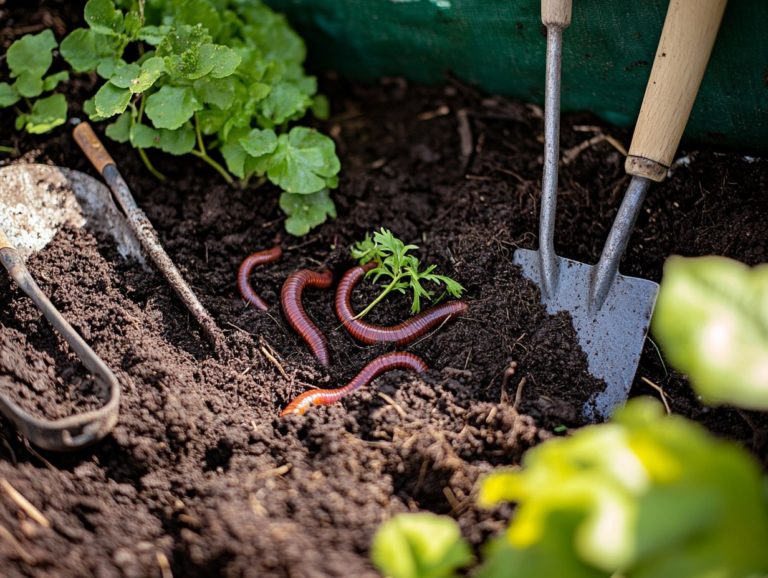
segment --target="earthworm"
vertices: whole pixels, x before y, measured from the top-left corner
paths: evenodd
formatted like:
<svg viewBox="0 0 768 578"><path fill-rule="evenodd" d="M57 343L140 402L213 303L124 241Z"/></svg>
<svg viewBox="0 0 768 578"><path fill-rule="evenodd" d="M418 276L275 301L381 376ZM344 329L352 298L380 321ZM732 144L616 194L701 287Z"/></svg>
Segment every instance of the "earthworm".
<svg viewBox="0 0 768 578"><path fill-rule="evenodd" d="M381 374L394 369L410 369L418 373L423 373L428 370L428 366L419 356L406 352L391 352L376 358L367 365L344 387L333 389L312 389L298 396L280 413L280 418L289 415L303 415L312 406L333 404L348 394L366 385Z"/></svg>
<svg viewBox="0 0 768 578"><path fill-rule="evenodd" d="M451 317L463 314L468 308L467 302L456 300L435 306L411 318L392 327L388 327L371 324L356 318L351 303L351 293L356 285L370 269L376 264L372 262L365 265L352 268L342 277L337 289L335 299L335 305L337 316L352 336L359 341L368 344L384 342L393 342L400 346L411 342Z"/></svg>
<svg viewBox="0 0 768 578"><path fill-rule="evenodd" d="M307 344L314 355L323 366L327 366L329 362L329 357L327 340L315 324L311 321L306 313L301 301L303 289L308 286L324 289L329 288L332 282L332 273L328 270L318 273L308 270L300 270L290 275L283 285L280 298L283 310L290 325L302 338Z"/></svg>
<svg viewBox="0 0 768 578"><path fill-rule="evenodd" d="M239 268L237 278L237 285L242 297L259 309L266 311L269 306L256 294L251 285L249 279L252 270L256 265L271 263L278 260L282 255L282 251L281 246L277 245L271 249L255 252L244 259Z"/></svg>

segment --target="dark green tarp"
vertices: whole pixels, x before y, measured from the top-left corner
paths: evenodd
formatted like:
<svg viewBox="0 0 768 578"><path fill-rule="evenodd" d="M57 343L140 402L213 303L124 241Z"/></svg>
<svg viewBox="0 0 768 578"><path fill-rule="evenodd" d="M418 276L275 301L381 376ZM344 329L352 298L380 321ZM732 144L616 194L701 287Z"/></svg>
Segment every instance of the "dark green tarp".
<svg viewBox="0 0 768 578"><path fill-rule="evenodd" d="M267 0L270 5L287 14L294 26L306 37L313 64L334 69L351 78L366 80L382 76L402 75L419 82L441 82L447 72L488 92L540 103L543 97L545 50L538 0ZM630 126L636 119L668 4L667 0L574 0L573 23L564 33L563 87L562 105L565 110L591 110L612 123ZM768 0L730 0L686 134L686 139L754 152L768 152Z"/></svg>

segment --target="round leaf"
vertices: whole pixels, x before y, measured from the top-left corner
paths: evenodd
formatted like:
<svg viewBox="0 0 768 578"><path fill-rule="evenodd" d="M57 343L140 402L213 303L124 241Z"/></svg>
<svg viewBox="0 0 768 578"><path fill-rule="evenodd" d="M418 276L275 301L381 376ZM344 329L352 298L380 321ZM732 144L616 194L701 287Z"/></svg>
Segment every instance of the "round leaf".
<svg viewBox="0 0 768 578"><path fill-rule="evenodd" d="M147 99L145 111L156 128L163 128L171 130L177 129L190 119L202 106L195 97L193 91L190 87L180 87L165 85L157 92L150 95Z"/></svg>
<svg viewBox="0 0 768 578"><path fill-rule="evenodd" d="M98 90L94 98L95 107L95 111L101 118L108 118L117 114L124 112L130 102L131 92L127 89L117 87L109 82L107 82Z"/></svg>
<svg viewBox="0 0 768 578"><path fill-rule="evenodd" d="M39 33L26 35L12 44L8 49L6 57L8 66L11 71L11 76L16 77L24 74L39 77L43 76L52 63L52 50L58 45L50 28Z"/></svg>
<svg viewBox="0 0 768 578"><path fill-rule="evenodd" d="M46 132L64 123L67 117L67 105L65 96L62 94L55 94L48 97L37 100L34 104L31 111L26 120L26 130L33 134L38 134Z"/></svg>

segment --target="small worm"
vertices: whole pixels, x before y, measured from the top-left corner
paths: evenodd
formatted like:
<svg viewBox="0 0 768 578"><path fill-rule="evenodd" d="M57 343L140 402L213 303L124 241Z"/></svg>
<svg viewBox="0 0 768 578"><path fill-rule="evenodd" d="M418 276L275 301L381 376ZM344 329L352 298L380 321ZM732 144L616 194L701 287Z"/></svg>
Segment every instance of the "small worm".
<svg viewBox="0 0 768 578"><path fill-rule="evenodd" d="M351 294L353 289L369 270L376 265L372 262L365 265L352 268L343 276L338 286L335 298L335 305L337 316L352 336L359 341L368 344L384 342L393 342L399 345L408 344L451 317L461 315L467 311L468 307L466 302L457 300L444 303L433 307L403 322L391 327L376 325L355 318L351 303Z"/></svg>
<svg viewBox="0 0 768 578"><path fill-rule="evenodd" d="M423 373L428 370L428 366L419 356L406 352L391 352L376 358L367 365L344 387L333 389L312 389L298 396L280 413L280 417L291 415L303 415L310 407L318 405L331 405L350 393L366 385L381 374L394 369L410 369L417 373Z"/></svg>
<svg viewBox="0 0 768 578"><path fill-rule="evenodd" d="M239 268L237 278L237 285L243 298L259 309L265 311L268 309L268 305L256 294L251 285L249 279L252 270L256 265L271 263L278 260L282 255L282 251L281 246L277 245L270 249L253 253L243 260Z"/></svg>
<svg viewBox="0 0 768 578"><path fill-rule="evenodd" d="M290 275L283 285L280 300L287 319L292 328L298 333L307 344L314 355L323 366L327 366L329 362L329 357L327 340L316 325L311 321L306 313L301 301L303 289L308 286L325 289L329 288L332 282L332 273L328 270L318 273L308 270L301 270Z"/></svg>

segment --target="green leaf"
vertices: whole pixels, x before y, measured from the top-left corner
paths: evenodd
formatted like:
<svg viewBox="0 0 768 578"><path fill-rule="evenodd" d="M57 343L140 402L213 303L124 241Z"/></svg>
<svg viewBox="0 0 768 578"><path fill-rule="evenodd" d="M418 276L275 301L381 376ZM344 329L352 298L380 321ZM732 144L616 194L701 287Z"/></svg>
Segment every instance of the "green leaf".
<svg viewBox="0 0 768 578"><path fill-rule="evenodd" d="M165 67L163 59L158 57L150 57L139 66L137 63L123 64L117 67L110 78L110 82L116 86L128 89L134 94L143 92L152 86L155 82L165 71Z"/></svg>
<svg viewBox="0 0 768 578"><path fill-rule="evenodd" d="M141 15L138 11L133 10L126 13L124 20L124 32L131 40L136 39L143 23Z"/></svg>
<svg viewBox="0 0 768 578"><path fill-rule="evenodd" d="M64 123L67 117L67 105L65 96L62 94L55 94L47 97L39 99L33 104L31 112L27 115L25 127L28 133L37 134L44 133Z"/></svg>
<svg viewBox="0 0 768 578"><path fill-rule="evenodd" d="M12 43L6 54L7 63L11 73L11 77L17 77L23 75L40 78L45 74L52 62L52 50L58 45L51 29L47 29L37 34L28 34Z"/></svg>
<svg viewBox="0 0 768 578"><path fill-rule="evenodd" d="M108 137L117 142L122 143L128 142L130 138L131 118L131 113L126 111L119 116L117 120L106 126L105 133Z"/></svg>
<svg viewBox="0 0 768 578"><path fill-rule="evenodd" d="M44 84L41 77L24 73L19 76L14 84L14 87L21 96L28 98L36 97L42 93Z"/></svg>
<svg viewBox="0 0 768 578"><path fill-rule="evenodd" d="M56 88L60 82L64 82L69 80L69 73L66 71L61 71L50 75L43 79L43 90L48 91L52 90Z"/></svg>
<svg viewBox="0 0 768 578"><path fill-rule="evenodd" d="M138 32L137 38L153 46L159 45L165 38L172 29L172 27L167 25L156 26L152 25L148 25L141 28Z"/></svg>
<svg viewBox="0 0 768 578"><path fill-rule="evenodd" d="M336 208L326 188L318 192L308 195L302 194L282 193L279 200L280 209L289 216L285 223L286 231L295 236L303 236L313 228L325 222L328 216L336 218Z"/></svg>
<svg viewBox="0 0 768 578"><path fill-rule="evenodd" d="M263 130L257 129L253 129L244 137L238 140L248 154L255 157L273 153L277 147L277 137L274 131L270 129Z"/></svg>
<svg viewBox="0 0 768 578"><path fill-rule="evenodd" d="M667 416L657 401L637 397L616 413L613 423L581 428L572 437L552 439L525 453L522 470L495 473L481 481L480 502L485 505L508 500L519 503L500 551L491 555L488 566L478 575L482 578L540 576L625 576L633 578L701 578L705 576L761 576L768 567L768 512L764 481L759 467L745 450L734 444L717 439L697 424L677 416ZM750 528L748 534L737 529L746 527ZM508 573L500 574L506 564Z"/></svg>
<svg viewBox="0 0 768 578"><path fill-rule="evenodd" d="M140 70L140 66L135 63L126 63L117 67L109 80L114 86L125 89L131 87L133 81L138 77Z"/></svg>
<svg viewBox="0 0 768 578"><path fill-rule="evenodd" d="M155 127L174 130L180 127L192 117L196 111L203 107L195 97L193 90L189 87L182 87L165 85L157 92L152 94L147 98L145 112L152 121Z"/></svg>
<svg viewBox="0 0 768 578"><path fill-rule="evenodd" d="M141 64L141 68L138 76L134 79L129 87L132 93L140 93L145 91L154 85L154 84L165 72L164 59L157 57L150 57Z"/></svg>
<svg viewBox="0 0 768 578"><path fill-rule="evenodd" d="M128 105L132 96L130 90L117 87L107 81L98 91L94 97L95 111L101 118L108 118L117 114L124 112Z"/></svg>
<svg viewBox="0 0 768 578"><path fill-rule="evenodd" d="M198 80L194 82L194 87L195 93L199 100L204 103L213 105L219 109L227 109L232 106L235 96L235 81L232 77L217 79L209 77Z"/></svg>
<svg viewBox="0 0 768 578"><path fill-rule="evenodd" d="M229 76L235 72L241 61L241 57L232 49L222 45L205 44L200 47L200 58L207 68L210 62L208 70L213 78L223 78Z"/></svg>
<svg viewBox="0 0 768 578"><path fill-rule="evenodd" d="M340 165L335 153L335 144L330 138L314 130L303 127L294 127L288 135L281 135L278 140L278 146L275 152L272 164L267 173L270 181L279 186L287 192L305 194L316 192L327 186L327 178L335 175L339 172Z"/></svg>
<svg viewBox="0 0 768 578"><path fill-rule="evenodd" d="M85 6L84 15L86 21L92 30L100 34L115 35L123 31L124 28L123 15L121 11L116 9L112 0L88 0Z"/></svg>
<svg viewBox="0 0 768 578"><path fill-rule="evenodd" d="M73 31L61 43L60 52L63 57L76 72L89 72L95 70L104 59L117 59L115 42L114 38L100 34L91 29L81 28Z"/></svg>
<svg viewBox="0 0 768 578"><path fill-rule="evenodd" d="M159 130L139 123L135 123L130 127L129 138L131 143L134 148L154 148L159 146L161 136Z"/></svg>
<svg viewBox="0 0 768 578"><path fill-rule="evenodd" d="M311 110L313 114L317 119L322 120L327 120L330 116L330 103L325 95L320 94L315 96L312 100Z"/></svg>
<svg viewBox="0 0 768 578"><path fill-rule="evenodd" d="M665 265L661 288L653 321L653 330L665 355L673 366L689 374L693 387L709 404L727 403L751 409L768 410L768 264L752 268L735 261L720 257L685 258L672 256Z"/></svg>
<svg viewBox="0 0 768 578"><path fill-rule="evenodd" d="M189 153L194 149L196 141L195 136L195 132L189 123L176 130L161 130L160 135L159 148L165 152L175 155L183 155Z"/></svg>
<svg viewBox="0 0 768 578"><path fill-rule="evenodd" d="M268 119L274 125L278 125L303 115L312 102L311 98L292 83L281 83L274 86L262 103L262 115Z"/></svg>
<svg viewBox="0 0 768 578"><path fill-rule="evenodd" d="M473 559L469 546L461 537L458 525L453 519L428 513L401 514L384 523L378 530L373 540L371 556L374 563L383 574L391 578L449 578L454 576L457 569L469 564Z"/></svg>
<svg viewBox="0 0 768 578"><path fill-rule="evenodd" d="M221 147L220 150L227 166L228 171L239 178L245 178L245 163L248 157L247 153L240 142L240 139L247 134L245 129L237 129L230 132L226 141Z"/></svg>
<svg viewBox="0 0 768 578"><path fill-rule="evenodd" d="M174 21L180 24L194 25L198 23L204 23L208 31L214 36L218 34L222 26L220 13L211 3L205 0L186 0L183 2L178 3L174 10Z"/></svg>
<svg viewBox="0 0 768 578"><path fill-rule="evenodd" d="M0 108L11 106L20 100L20 96L14 87L5 82L0 82Z"/></svg>

